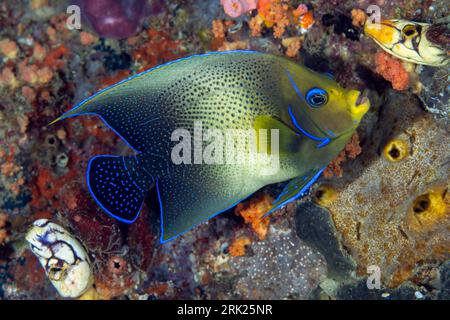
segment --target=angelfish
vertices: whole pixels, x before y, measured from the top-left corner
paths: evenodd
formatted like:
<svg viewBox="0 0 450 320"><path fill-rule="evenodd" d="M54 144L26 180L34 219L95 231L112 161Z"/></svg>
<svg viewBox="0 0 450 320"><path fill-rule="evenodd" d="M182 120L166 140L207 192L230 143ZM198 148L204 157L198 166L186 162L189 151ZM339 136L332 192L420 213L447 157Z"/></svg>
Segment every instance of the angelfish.
<svg viewBox="0 0 450 320"><path fill-rule="evenodd" d="M358 91L343 89L330 76L320 74L285 58L252 51L230 51L191 56L162 65L127 79L92 96L54 121L81 115L97 115L136 152L131 156L102 155L94 157L89 162L86 178L91 195L105 212L123 222L132 223L137 219L149 190L154 186L159 200L161 219L161 243L167 242L203 222L232 207L266 185L291 180L274 202L269 213L304 194L320 175L329 162L344 148L370 106L369 100ZM171 151L176 143L172 138L172 133L179 128L193 132L194 124L200 121L204 131L210 129L221 130L232 129L277 130L279 142L279 170L270 174L261 165L243 164L175 164L172 160Z"/></svg>

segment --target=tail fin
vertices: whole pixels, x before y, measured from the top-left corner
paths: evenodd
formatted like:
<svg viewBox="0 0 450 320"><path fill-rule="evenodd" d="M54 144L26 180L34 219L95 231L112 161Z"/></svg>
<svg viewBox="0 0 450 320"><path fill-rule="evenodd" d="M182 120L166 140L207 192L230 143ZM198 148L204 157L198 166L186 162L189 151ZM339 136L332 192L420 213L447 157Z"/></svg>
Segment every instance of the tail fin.
<svg viewBox="0 0 450 320"><path fill-rule="evenodd" d="M150 188L152 181L139 180L135 180L126 166L124 157L100 155L95 157L90 160L87 172L87 182L90 192L94 199L106 213L119 220L126 223L133 223L137 218L140 212L145 198Z"/></svg>

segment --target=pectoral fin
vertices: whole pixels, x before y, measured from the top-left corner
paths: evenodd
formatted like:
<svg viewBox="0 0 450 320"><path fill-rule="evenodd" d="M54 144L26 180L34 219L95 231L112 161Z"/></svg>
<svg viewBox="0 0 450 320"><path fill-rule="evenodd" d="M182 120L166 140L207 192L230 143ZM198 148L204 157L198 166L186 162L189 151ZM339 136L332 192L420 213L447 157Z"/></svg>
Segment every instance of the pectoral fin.
<svg viewBox="0 0 450 320"><path fill-rule="evenodd" d="M278 130L279 134L279 151L280 155L287 154L297 153L302 138L293 130L285 124L279 120L267 115L257 117L254 123L254 128L256 131L257 149L259 153L262 150L266 149L269 154L272 152L271 147L273 144L271 132L272 129ZM260 134L260 130L267 130L267 134ZM267 143L267 148L263 147L264 143ZM264 137L267 137L264 141Z"/></svg>
<svg viewBox="0 0 450 320"><path fill-rule="evenodd" d="M272 205L272 207L269 211L264 217L275 211L284 205L301 197L314 183L321 175L325 168L318 170L310 170L307 174L293 179L288 183Z"/></svg>

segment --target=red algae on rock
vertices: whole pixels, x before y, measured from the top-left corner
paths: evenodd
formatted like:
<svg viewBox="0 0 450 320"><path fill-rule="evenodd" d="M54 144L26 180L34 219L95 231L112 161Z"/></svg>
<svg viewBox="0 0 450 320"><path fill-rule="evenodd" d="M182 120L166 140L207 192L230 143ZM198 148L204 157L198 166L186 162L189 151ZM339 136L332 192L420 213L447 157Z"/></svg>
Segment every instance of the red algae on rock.
<svg viewBox="0 0 450 320"><path fill-rule="evenodd" d="M4 56L6 59L15 60L17 57L19 53L19 48L15 42L11 40L7 39L4 39L0 41L0 54Z"/></svg>
<svg viewBox="0 0 450 320"><path fill-rule="evenodd" d="M376 67L375 71L378 73L391 83L393 88L396 90L401 91L408 89L409 85L409 77L408 73L403 66L402 62L385 52L378 52L375 56L375 61Z"/></svg>
<svg viewBox="0 0 450 320"><path fill-rule="evenodd" d="M8 215L5 213L0 213L0 246L5 244L6 240L7 242L8 233L6 229L6 225L8 220Z"/></svg>
<svg viewBox="0 0 450 320"><path fill-rule="evenodd" d="M133 58L143 66L138 71L143 71L156 66L161 62L175 60L181 57L185 54L182 44L179 40L174 40L169 33L161 30L151 29L146 31L147 38L149 39L136 48L133 53Z"/></svg>
<svg viewBox="0 0 450 320"><path fill-rule="evenodd" d="M274 199L266 194L261 194L260 196L254 197L250 200L243 203L240 203L236 206L235 213L243 218L246 223L250 225L252 229L257 235L260 240L265 239L267 234L270 221L269 217L262 218L269 210Z"/></svg>
<svg viewBox="0 0 450 320"><path fill-rule="evenodd" d="M362 150L360 146L359 136L355 132L347 144L344 150L342 150L340 154L329 164L323 173L324 177L330 178L334 176L341 177L343 173L341 166L342 163L349 159L354 159L360 154Z"/></svg>
<svg viewBox="0 0 450 320"><path fill-rule="evenodd" d="M250 238L248 237L239 237L233 241L229 248L229 252L233 257L244 256L246 252L246 246L248 246L252 242Z"/></svg>
<svg viewBox="0 0 450 320"><path fill-rule="evenodd" d="M92 34L88 32L82 31L80 34L80 40L81 44L86 46L94 43L99 40L98 39L98 38Z"/></svg>

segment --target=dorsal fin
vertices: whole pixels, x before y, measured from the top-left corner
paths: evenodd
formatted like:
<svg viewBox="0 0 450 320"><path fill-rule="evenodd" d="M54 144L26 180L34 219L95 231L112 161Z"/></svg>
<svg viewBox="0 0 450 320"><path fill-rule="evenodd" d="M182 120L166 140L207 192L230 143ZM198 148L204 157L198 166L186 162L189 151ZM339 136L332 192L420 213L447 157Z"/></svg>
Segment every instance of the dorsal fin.
<svg viewBox="0 0 450 320"><path fill-rule="evenodd" d="M160 138L168 140L166 136L160 136L163 132L162 128L168 127L173 120L168 114L172 114L169 109L174 106L166 101L173 92L175 86L179 84L179 76L183 74L189 74L198 69L205 59L230 54L262 54L254 51L228 51L226 52L215 52L199 55L194 55L166 63L133 76L101 91L88 98L55 120L51 124L61 120L80 115L94 114L98 116L133 149L138 152L149 151L152 147L152 143Z"/></svg>

